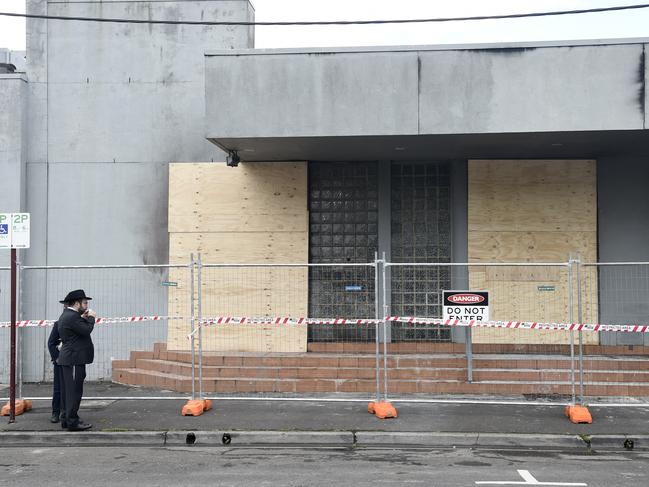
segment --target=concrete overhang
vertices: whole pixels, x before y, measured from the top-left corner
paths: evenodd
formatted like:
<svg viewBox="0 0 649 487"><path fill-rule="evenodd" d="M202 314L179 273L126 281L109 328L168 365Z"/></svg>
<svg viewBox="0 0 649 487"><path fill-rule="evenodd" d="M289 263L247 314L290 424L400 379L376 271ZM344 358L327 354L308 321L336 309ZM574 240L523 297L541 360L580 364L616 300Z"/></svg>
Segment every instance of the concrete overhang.
<svg viewBox="0 0 649 487"><path fill-rule="evenodd" d="M206 53L206 137L225 150L237 150L242 160L347 160L459 158L472 157L595 157L606 154L627 153L649 154L649 138L646 121L649 116L647 85L649 63L644 62L648 39L449 46L421 46L372 48L244 50Z"/></svg>

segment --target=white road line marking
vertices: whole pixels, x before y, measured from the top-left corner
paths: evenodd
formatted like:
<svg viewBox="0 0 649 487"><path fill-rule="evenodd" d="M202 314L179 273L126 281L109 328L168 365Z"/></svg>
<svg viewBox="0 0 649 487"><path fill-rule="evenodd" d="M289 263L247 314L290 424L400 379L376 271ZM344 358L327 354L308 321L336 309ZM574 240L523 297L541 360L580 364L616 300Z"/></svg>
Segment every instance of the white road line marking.
<svg viewBox="0 0 649 487"><path fill-rule="evenodd" d="M475 481L475 484L480 485L523 485L546 486L587 487L586 483L553 482L540 482L527 470L517 470L518 474L525 480L523 482L519 481Z"/></svg>

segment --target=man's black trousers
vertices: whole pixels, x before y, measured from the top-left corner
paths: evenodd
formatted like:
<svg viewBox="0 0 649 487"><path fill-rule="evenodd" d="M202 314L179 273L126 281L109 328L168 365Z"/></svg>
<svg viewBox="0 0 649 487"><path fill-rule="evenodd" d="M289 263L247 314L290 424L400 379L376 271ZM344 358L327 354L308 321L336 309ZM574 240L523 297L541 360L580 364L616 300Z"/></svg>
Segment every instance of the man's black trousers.
<svg viewBox="0 0 649 487"><path fill-rule="evenodd" d="M53 386L52 409L52 413L58 415L62 412L64 412L63 399L61 392L62 386L62 379L61 366L53 363Z"/></svg>
<svg viewBox="0 0 649 487"><path fill-rule="evenodd" d="M61 420L67 423L67 427L75 427L79 422L78 412L83 392L83 385L86 375L85 365L61 365L62 381L62 395L64 407L64 412L65 418Z"/></svg>

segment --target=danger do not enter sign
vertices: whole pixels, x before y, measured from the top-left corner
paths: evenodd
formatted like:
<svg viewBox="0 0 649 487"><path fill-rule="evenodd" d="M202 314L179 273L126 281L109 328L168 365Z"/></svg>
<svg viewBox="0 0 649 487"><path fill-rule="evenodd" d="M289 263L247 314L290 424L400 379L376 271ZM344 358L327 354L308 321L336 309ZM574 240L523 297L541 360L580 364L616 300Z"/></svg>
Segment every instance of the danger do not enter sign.
<svg viewBox="0 0 649 487"><path fill-rule="evenodd" d="M443 320L455 320L468 321L472 320L479 321L489 321L489 291L459 291L443 291Z"/></svg>

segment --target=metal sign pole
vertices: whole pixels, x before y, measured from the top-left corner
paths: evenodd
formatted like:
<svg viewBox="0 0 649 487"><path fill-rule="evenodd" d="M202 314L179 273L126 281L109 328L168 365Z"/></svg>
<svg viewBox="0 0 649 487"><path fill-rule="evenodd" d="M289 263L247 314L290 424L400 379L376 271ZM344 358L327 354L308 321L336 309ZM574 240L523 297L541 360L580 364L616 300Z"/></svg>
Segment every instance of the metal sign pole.
<svg viewBox="0 0 649 487"><path fill-rule="evenodd" d="M471 327L465 327L465 349L467 364L467 379L468 383L473 383L473 360L472 337L472 331Z"/></svg>
<svg viewBox="0 0 649 487"><path fill-rule="evenodd" d="M17 383L17 395L18 399L23 399L23 379L24 357L24 340L25 328L15 330L17 331L17 372L18 376ZM17 291L16 306L17 320L20 320L22 316L21 310L22 302L22 293L23 287L22 282L23 280L21 266L21 262L17 261L16 266Z"/></svg>
<svg viewBox="0 0 649 487"><path fill-rule="evenodd" d="M10 408L9 423L15 423L16 401L16 317L16 266L17 264L16 249L11 247L11 281L10 285L11 303L11 329L10 364Z"/></svg>
<svg viewBox="0 0 649 487"><path fill-rule="evenodd" d="M15 423L16 407L17 344L17 304L18 300L17 291L17 274L18 270L17 253L17 248L26 249L30 247L30 224L31 218L29 213L0 213L0 248L10 248L11 271L10 296L10 343L10 388L9 411L9 423ZM22 369L21 367L20 385L20 394L22 398Z"/></svg>

